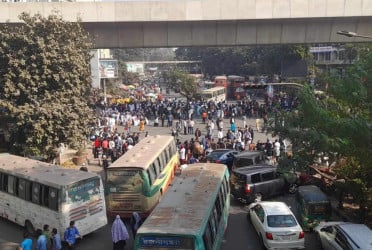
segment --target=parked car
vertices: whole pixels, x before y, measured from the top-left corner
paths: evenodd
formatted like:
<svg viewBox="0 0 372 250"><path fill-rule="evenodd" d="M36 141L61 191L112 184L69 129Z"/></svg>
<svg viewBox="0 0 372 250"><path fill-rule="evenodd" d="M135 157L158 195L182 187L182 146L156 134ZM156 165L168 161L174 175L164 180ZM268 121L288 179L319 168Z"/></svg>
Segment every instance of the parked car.
<svg viewBox="0 0 372 250"><path fill-rule="evenodd" d="M270 249L301 249L305 248L304 241L305 234L289 207L284 202L259 202L250 204L248 212L248 217L255 229L265 248Z"/></svg>
<svg viewBox="0 0 372 250"><path fill-rule="evenodd" d="M296 195L296 199L297 209L302 227L306 230L311 230L318 226L321 221L326 221L330 220L331 214L331 204L330 200L317 186L313 185L307 185L305 186L300 186Z"/></svg>
<svg viewBox="0 0 372 250"><path fill-rule="evenodd" d="M245 151L235 155L232 166L232 169L236 169L239 168L249 166L260 164L268 164L269 162L266 158L265 153L261 151Z"/></svg>
<svg viewBox="0 0 372 250"><path fill-rule="evenodd" d="M207 162L215 163L219 163L227 165L228 169L231 171L232 164L234 159L234 156L238 154L240 152L235 150L229 149L216 149L218 150L214 150L207 155Z"/></svg>
<svg viewBox="0 0 372 250"><path fill-rule="evenodd" d="M281 174L277 172L275 167L270 165L263 165L255 165L246 167L242 167L237 169L232 170L230 177L230 181L231 193L235 198L243 202L249 203L276 195L284 193L288 187L285 178Z"/></svg>
<svg viewBox="0 0 372 250"><path fill-rule="evenodd" d="M371 250L372 248L372 232L370 228L363 224L359 224L344 222L336 221L338 222L326 222L322 223L314 229L320 238L321 244L324 250L332 249L333 250Z"/></svg>

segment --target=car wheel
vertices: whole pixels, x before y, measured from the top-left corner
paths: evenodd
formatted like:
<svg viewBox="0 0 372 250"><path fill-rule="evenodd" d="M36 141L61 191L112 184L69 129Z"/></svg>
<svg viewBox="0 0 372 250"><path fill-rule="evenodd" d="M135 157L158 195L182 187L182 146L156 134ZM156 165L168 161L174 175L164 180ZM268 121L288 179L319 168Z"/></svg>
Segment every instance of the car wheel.
<svg viewBox="0 0 372 250"><path fill-rule="evenodd" d="M290 184L288 188L288 192L291 194L295 194L296 193L298 189L298 185L294 183L292 184Z"/></svg>
<svg viewBox="0 0 372 250"><path fill-rule="evenodd" d="M254 196L254 202L258 202L262 201L262 194L260 193L255 193Z"/></svg>

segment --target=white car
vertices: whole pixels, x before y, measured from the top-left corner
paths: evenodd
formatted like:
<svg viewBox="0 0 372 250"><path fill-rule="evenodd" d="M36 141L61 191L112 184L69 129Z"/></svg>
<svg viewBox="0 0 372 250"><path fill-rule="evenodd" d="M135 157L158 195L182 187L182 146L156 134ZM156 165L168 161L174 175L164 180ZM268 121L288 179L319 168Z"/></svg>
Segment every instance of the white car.
<svg viewBox="0 0 372 250"><path fill-rule="evenodd" d="M289 207L284 202L259 202L250 204L248 213L248 217L253 225L264 245L268 249L301 249L305 248L304 241L304 232Z"/></svg>
<svg viewBox="0 0 372 250"><path fill-rule="evenodd" d="M372 250L372 231L366 225L362 224L358 224L347 222L335 221L337 222L324 222L317 226L314 230L318 235L320 239L322 246L324 250L352 250L356 249L361 250Z"/></svg>

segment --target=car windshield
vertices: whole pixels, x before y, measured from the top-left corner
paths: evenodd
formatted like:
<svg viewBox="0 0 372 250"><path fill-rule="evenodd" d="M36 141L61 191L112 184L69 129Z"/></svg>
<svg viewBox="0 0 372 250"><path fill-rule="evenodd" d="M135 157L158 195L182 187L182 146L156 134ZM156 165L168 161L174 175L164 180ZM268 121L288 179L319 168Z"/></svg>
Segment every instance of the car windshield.
<svg viewBox="0 0 372 250"><path fill-rule="evenodd" d="M219 159L222 155L226 153L226 151L214 151L212 152L206 157L210 160L215 160Z"/></svg>
<svg viewBox="0 0 372 250"><path fill-rule="evenodd" d="M293 227L297 225L297 223L293 215L268 215L267 218L268 226L271 227Z"/></svg>

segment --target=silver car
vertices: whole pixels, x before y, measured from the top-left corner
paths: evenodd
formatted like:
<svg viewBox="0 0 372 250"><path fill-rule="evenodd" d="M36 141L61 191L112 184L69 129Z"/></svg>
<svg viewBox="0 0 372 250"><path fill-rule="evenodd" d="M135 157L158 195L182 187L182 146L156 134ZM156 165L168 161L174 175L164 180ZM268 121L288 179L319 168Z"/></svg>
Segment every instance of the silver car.
<svg viewBox="0 0 372 250"><path fill-rule="evenodd" d="M366 225L362 224L357 224L353 223L336 221L337 222L326 222L322 223L314 229L318 235L320 239L322 246L324 250L363 250L372 250L372 232Z"/></svg>

